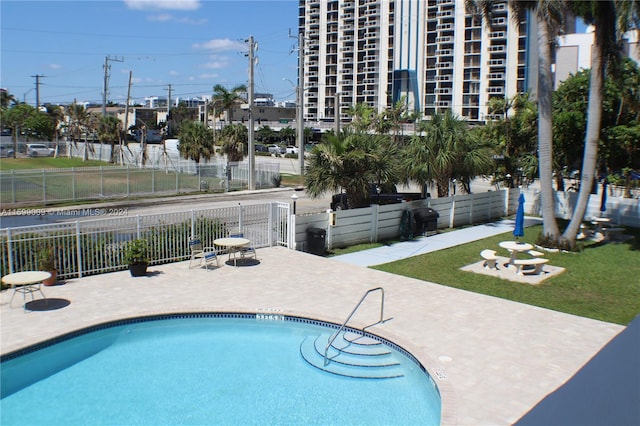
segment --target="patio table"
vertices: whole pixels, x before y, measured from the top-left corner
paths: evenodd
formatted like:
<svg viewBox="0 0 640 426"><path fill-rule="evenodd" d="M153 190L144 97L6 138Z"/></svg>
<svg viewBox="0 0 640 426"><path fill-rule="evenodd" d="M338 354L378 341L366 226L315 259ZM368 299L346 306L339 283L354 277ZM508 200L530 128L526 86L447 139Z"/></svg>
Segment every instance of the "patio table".
<svg viewBox="0 0 640 426"><path fill-rule="evenodd" d="M527 252L533 249L532 244L515 241L505 241L499 243L499 246L509 251L510 253L510 259L507 266L513 265L515 260L518 253Z"/></svg>
<svg viewBox="0 0 640 426"><path fill-rule="evenodd" d="M250 240L245 238L235 237L227 237L214 240L214 245L227 248L229 255L229 262L233 256L234 266L237 266L237 256L236 256L238 249L250 245Z"/></svg>
<svg viewBox="0 0 640 426"><path fill-rule="evenodd" d="M9 304L10 306L16 293L22 293L23 297L23 309L26 309L26 294L30 294L33 301L34 297L33 293L38 292L42 295L46 302L47 298L41 289L42 280L43 281L51 277L50 272L40 271L26 271L22 272L12 273L2 277L1 282L10 285L14 290Z"/></svg>

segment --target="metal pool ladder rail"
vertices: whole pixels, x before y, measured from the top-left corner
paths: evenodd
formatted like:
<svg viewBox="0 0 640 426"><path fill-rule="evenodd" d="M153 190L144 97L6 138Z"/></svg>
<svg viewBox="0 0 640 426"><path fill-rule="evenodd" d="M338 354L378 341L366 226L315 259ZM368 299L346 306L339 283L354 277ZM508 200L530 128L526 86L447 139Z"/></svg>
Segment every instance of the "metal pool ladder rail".
<svg viewBox="0 0 640 426"><path fill-rule="evenodd" d="M362 297L358 303L337 331L332 334L329 339L324 351L324 363L325 367L329 363L328 356L328 350L333 342L353 316L366 298L370 293L377 291L381 291L381 296L380 319L377 324L383 323L384 303L384 289L381 287L376 287L378 288L369 289Z"/></svg>

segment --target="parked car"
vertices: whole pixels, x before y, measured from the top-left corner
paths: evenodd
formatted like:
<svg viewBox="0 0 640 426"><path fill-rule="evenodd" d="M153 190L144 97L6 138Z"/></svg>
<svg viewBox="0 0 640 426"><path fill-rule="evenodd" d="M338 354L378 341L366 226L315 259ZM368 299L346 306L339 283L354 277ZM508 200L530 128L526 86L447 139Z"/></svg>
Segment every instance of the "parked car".
<svg viewBox="0 0 640 426"><path fill-rule="evenodd" d="M269 148L265 145L261 144L256 144L255 147L255 152L269 152Z"/></svg>
<svg viewBox="0 0 640 426"><path fill-rule="evenodd" d="M4 146L0 146L0 157L4 158L9 157L13 157L14 153L14 150L10 148Z"/></svg>
<svg viewBox="0 0 640 426"><path fill-rule="evenodd" d="M271 154L285 154L286 152L286 148L276 145L269 145L268 150Z"/></svg>
<svg viewBox="0 0 640 426"><path fill-rule="evenodd" d="M53 156L54 150L50 148L43 144L27 144L27 155L31 157L46 156Z"/></svg>
<svg viewBox="0 0 640 426"><path fill-rule="evenodd" d="M294 146L287 146L285 149L286 154L298 154L298 148Z"/></svg>

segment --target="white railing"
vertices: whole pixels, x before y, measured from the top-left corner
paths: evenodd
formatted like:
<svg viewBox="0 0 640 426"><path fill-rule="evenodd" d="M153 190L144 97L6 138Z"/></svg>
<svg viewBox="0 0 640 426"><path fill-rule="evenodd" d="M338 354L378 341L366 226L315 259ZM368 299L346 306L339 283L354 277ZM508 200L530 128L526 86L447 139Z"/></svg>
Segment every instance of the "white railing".
<svg viewBox="0 0 640 426"><path fill-rule="evenodd" d="M206 246L213 246L213 240L239 231L245 234L255 248L277 245L288 246L289 208L287 203L266 203L260 204L162 214L120 217L15 228L0 229L0 251L2 275L13 272L38 269L36 252L43 246L53 247L55 252L55 263L58 269L58 276L65 278L103 273L127 268L124 258L124 245L130 240L140 238L148 240L150 248L150 264L159 264L185 260L190 256L188 240L191 235L198 235Z"/></svg>
<svg viewBox="0 0 640 426"><path fill-rule="evenodd" d="M175 162L171 168L148 167L144 168L111 166L58 169L24 170L15 170L0 173L0 203L4 208L39 204L43 205L62 202L74 202L86 200L96 200L117 199L135 196L174 194L203 191L222 192L227 189L227 177L229 190L246 189L248 184L249 170L247 162L229 163L230 174L225 173L228 164L215 157L211 164L202 164L197 167L192 163ZM256 189L274 187L275 177L279 175L279 164L275 162L260 162L255 165Z"/></svg>

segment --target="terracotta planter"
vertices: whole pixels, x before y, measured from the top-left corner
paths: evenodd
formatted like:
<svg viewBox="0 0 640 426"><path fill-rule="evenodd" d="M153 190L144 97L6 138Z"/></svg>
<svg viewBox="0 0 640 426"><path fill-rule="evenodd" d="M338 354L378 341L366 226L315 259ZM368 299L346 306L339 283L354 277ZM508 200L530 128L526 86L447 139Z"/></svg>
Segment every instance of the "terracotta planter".
<svg viewBox="0 0 640 426"><path fill-rule="evenodd" d="M51 286L55 285L57 274L57 270L51 270L53 271L48 271L51 275L51 277L43 281L43 284L46 286Z"/></svg>
<svg viewBox="0 0 640 426"><path fill-rule="evenodd" d="M131 276L135 277L146 276L147 265L149 265L146 263L136 263L132 264L129 264L129 268L131 275Z"/></svg>

